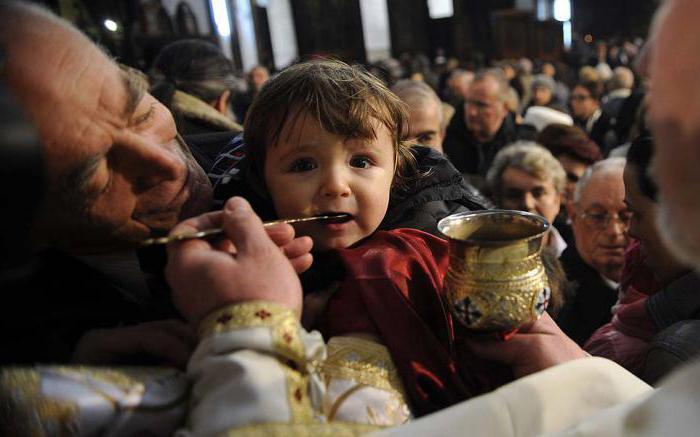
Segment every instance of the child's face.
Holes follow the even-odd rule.
[[[311,216],[331,212],[343,212],[351,215],[351,220],[344,223],[328,224],[310,223],[298,226],[298,234],[311,236],[314,242],[314,249],[320,251],[338,248],[345,248],[368,236],[377,229],[388,208],[389,196],[394,173],[394,154],[391,136],[388,129],[379,123],[376,129],[377,138],[373,140],[346,139],[322,129],[315,118],[302,114],[291,130],[285,127],[277,145],[268,147],[264,170],[264,177],[278,216],[282,218]]]

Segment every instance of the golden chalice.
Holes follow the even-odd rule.
[[[551,293],[540,255],[544,235],[549,229],[549,223],[541,216],[525,212],[508,210],[490,210],[455,214],[442,219],[438,224],[438,229],[449,241],[450,262],[445,282],[449,305],[455,317],[471,330],[501,333],[509,332],[538,319],[546,309]]]

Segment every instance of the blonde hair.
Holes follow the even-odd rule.
[[[337,60],[317,60],[297,64],[282,71],[265,84],[250,107],[244,123],[244,141],[248,148],[252,164],[261,182],[267,148],[276,146],[286,125],[296,123],[304,114],[315,118],[321,128],[330,133],[350,139],[375,139],[377,122],[386,127],[391,135],[395,156],[395,172],[394,185],[401,184],[407,169],[413,162],[409,144],[402,140],[402,132],[408,121],[407,106],[379,80],[359,66],[352,66]]]
[[[516,168],[524,171],[542,181],[552,180],[553,185],[557,193],[562,193],[565,186],[566,173],[561,164],[546,148],[532,141],[518,141],[506,147],[497,153],[486,177],[487,184],[491,193],[498,199],[501,197],[502,187],[502,175],[507,168]]]

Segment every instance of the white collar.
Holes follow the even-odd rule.
[[[602,114],[602,111],[599,107],[588,120],[586,123],[586,132],[590,134],[594,124],[600,118]]]
[[[613,290],[617,290],[620,284],[619,283],[612,280],[599,273],[600,276],[604,283]]]
[[[568,246],[566,242],[558,231],[554,226],[550,226],[550,235],[548,243],[548,246],[553,252],[558,259],[561,255]]]
[[[612,98],[626,98],[630,96],[631,94],[631,89],[622,88],[621,89],[617,89],[610,92],[607,96],[608,100]]]

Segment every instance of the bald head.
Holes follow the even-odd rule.
[[[610,81],[610,90],[626,89],[631,90],[634,85],[634,74],[629,68],[622,66],[618,66],[613,71],[613,75]]]
[[[38,7],[19,3],[0,4],[0,43],[7,55],[5,66],[0,73],[38,131],[44,157],[48,193],[34,225],[33,239],[41,246],[53,246],[77,253],[110,251],[150,236],[152,232],[165,233],[182,218],[201,212],[208,205],[211,188],[203,172],[184,145],[176,139],[177,132],[170,112],[145,91],[145,85],[138,75],[122,70],[81,33],[67,22]]]
[[[434,148],[442,153],[442,144],[444,136],[444,128],[442,102],[432,88],[423,82],[412,80],[401,80],[392,87],[392,91],[409,107],[409,130],[408,137],[415,140],[420,144]]]
[[[467,93],[470,86],[474,79],[474,73],[470,71],[459,69],[455,69],[450,75],[447,81],[447,86],[453,95],[460,100],[466,98]]]
[[[37,128],[43,143],[48,145],[56,135],[51,119],[66,116],[73,99],[80,100],[83,95],[100,95],[106,91],[98,80],[82,80],[89,74],[91,65],[113,65],[100,50],[82,34],[68,23],[40,7],[12,2],[0,7],[0,44],[6,52],[7,62],[3,72],[3,78],[18,98]],[[92,135],[86,114],[78,111],[70,116],[83,123],[86,130],[80,135]],[[106,76],[119,82],[127,80],[117,68],[100,71]],[[134,107],[139,96],[130,96],[123,108],[125,112]],[[94,105],[101,104],[99,100]]]
[[[467,127],[478,142],[486,142],[494,138],[504,121],[508,113],[509,86],[500,69],[488,69],[478,72],[467,94],[464,106],[464,117]]]

